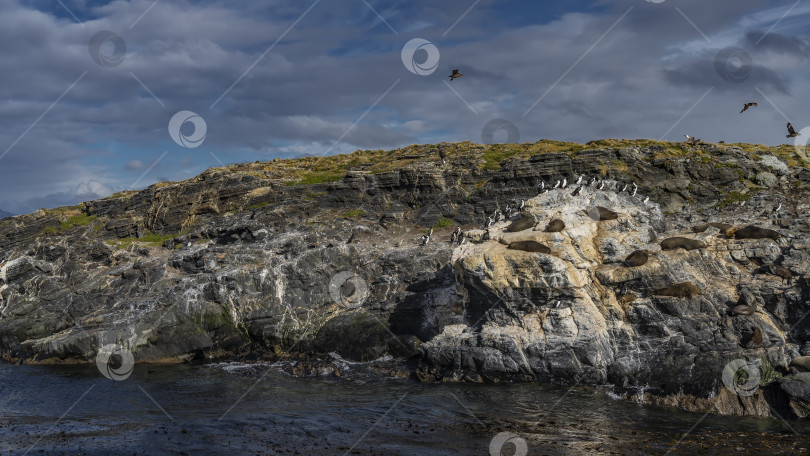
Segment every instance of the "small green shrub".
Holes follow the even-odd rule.
[[[356,210],[351,210],[346,212],[343,216],[350,218],[356,218],[361,216],[365,214],[365,211],[358,209],[354,209]]]
[[[454,225],[454,221],[446,218],[442,218],[436,222],[433,227],[434,228],[436,229],[449,227]]]

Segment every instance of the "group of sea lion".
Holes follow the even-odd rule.
[[[711,222],[691,228],[693,232],[700,233],[711,227],[717,228],[729,239],[769,239],[778,240],[781,235],[777,231],[750,225],[741,228],[728,224]],[[661,240],[660,245],[662,250],[668,250],[683,249],[689,251],[707,247],[706,243],[702,241],[685,237],[676,236]],[[700,290],[693,284],[688,282],[684,282],[654,291],[653,295],[680,297],[692,297],[700,294]],[[779,277],[789,285],[792,278],[792,272],[786,268],[775,264],[767,264],[757,269],[754,273],[768,273]],[[649,260],[651,253],[644,250],[635,250],[627,256],[622,265],[626,267],[637,267],[645,265]],[[748,306],[738,306],[736,314],[744,314]],[[627,302],[626,295],[622,295],[620,301]]]

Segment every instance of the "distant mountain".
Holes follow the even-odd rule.
[[[12,216],[14,214],[7,212],[4,211],[0,209],[0,219],[1,219]]]

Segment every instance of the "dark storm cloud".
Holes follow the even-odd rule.
[[[139,19],[154,0],[66,2],[85,23],[80,25],[55,2],[0,0],[0,155],[14,143],[0,163],[0,208],[17,212],[99,197],[129,187],[148,169],[139,187],[161,180],[186,178],[218,162],[211,154],[226,162],[397,147],[413,143],[480,139],[483,126],[494,117],[512,121],[520,131],[522,142],[546,138],[583,141],[604,137],[658,137],[671,129],[669,140],[710,127],[719,139],[772,143],[785,138],[770,131],[769,121],[784,125],[777,113],[761,102],[758,118],[726,119],[735,94],[748,99],[764,90],[784,112],[810,123],[810,112],[798,98],[810,87],[800,63],[806,61],[807,32],[798,28],[807,13],[800,5],[756,45],[792,3],[753,0],[650,2],[638,0],[552,2],[483,0],[467,12],[474,1],[368,1],[397,34],[360,0],[322,1],[290,29],[314,1],[277,0],[265,2],[176,1],[159,3]],[[442,51],[438,69],[431,76],[416,76],[403,67],[399,54],[406,41],[418,37],[430,40]],[[168,137],[168,120],[181,109],[196,112],[206,121],[207,135],[202,147],[185,150]],[[751,75],[744,83],[733,84],[719,78],[712,62],[717,51],[730,45],[747,49],[753,60]],[[125,39],[127,52],[119,66],[105,67],[94,62],[88,51],[89,39],[100,30],[110,30]],[[451,69],[459,67],[466,76],[446,86]],[[715,88],[672,130],[673,126],[711,86]],[[268,50],[286,32],[285,38]]]

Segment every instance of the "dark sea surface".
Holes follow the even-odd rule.
[[[724,417],[641,405],[617,399],[600,389],[529,384],[423,384],[410,379],[358,374],[348,380],[325,374],[301,378],[288,376],[277,365],[223,363],[196,365],[136,365],[133,374],[123,382],[105,379],[93,365],[61,367],[0,365],[0,455],[325,455],[359,454],[378,455],[732,455],[810,454],[810,422]],[[339,361],[348,372],[365,368]]]

